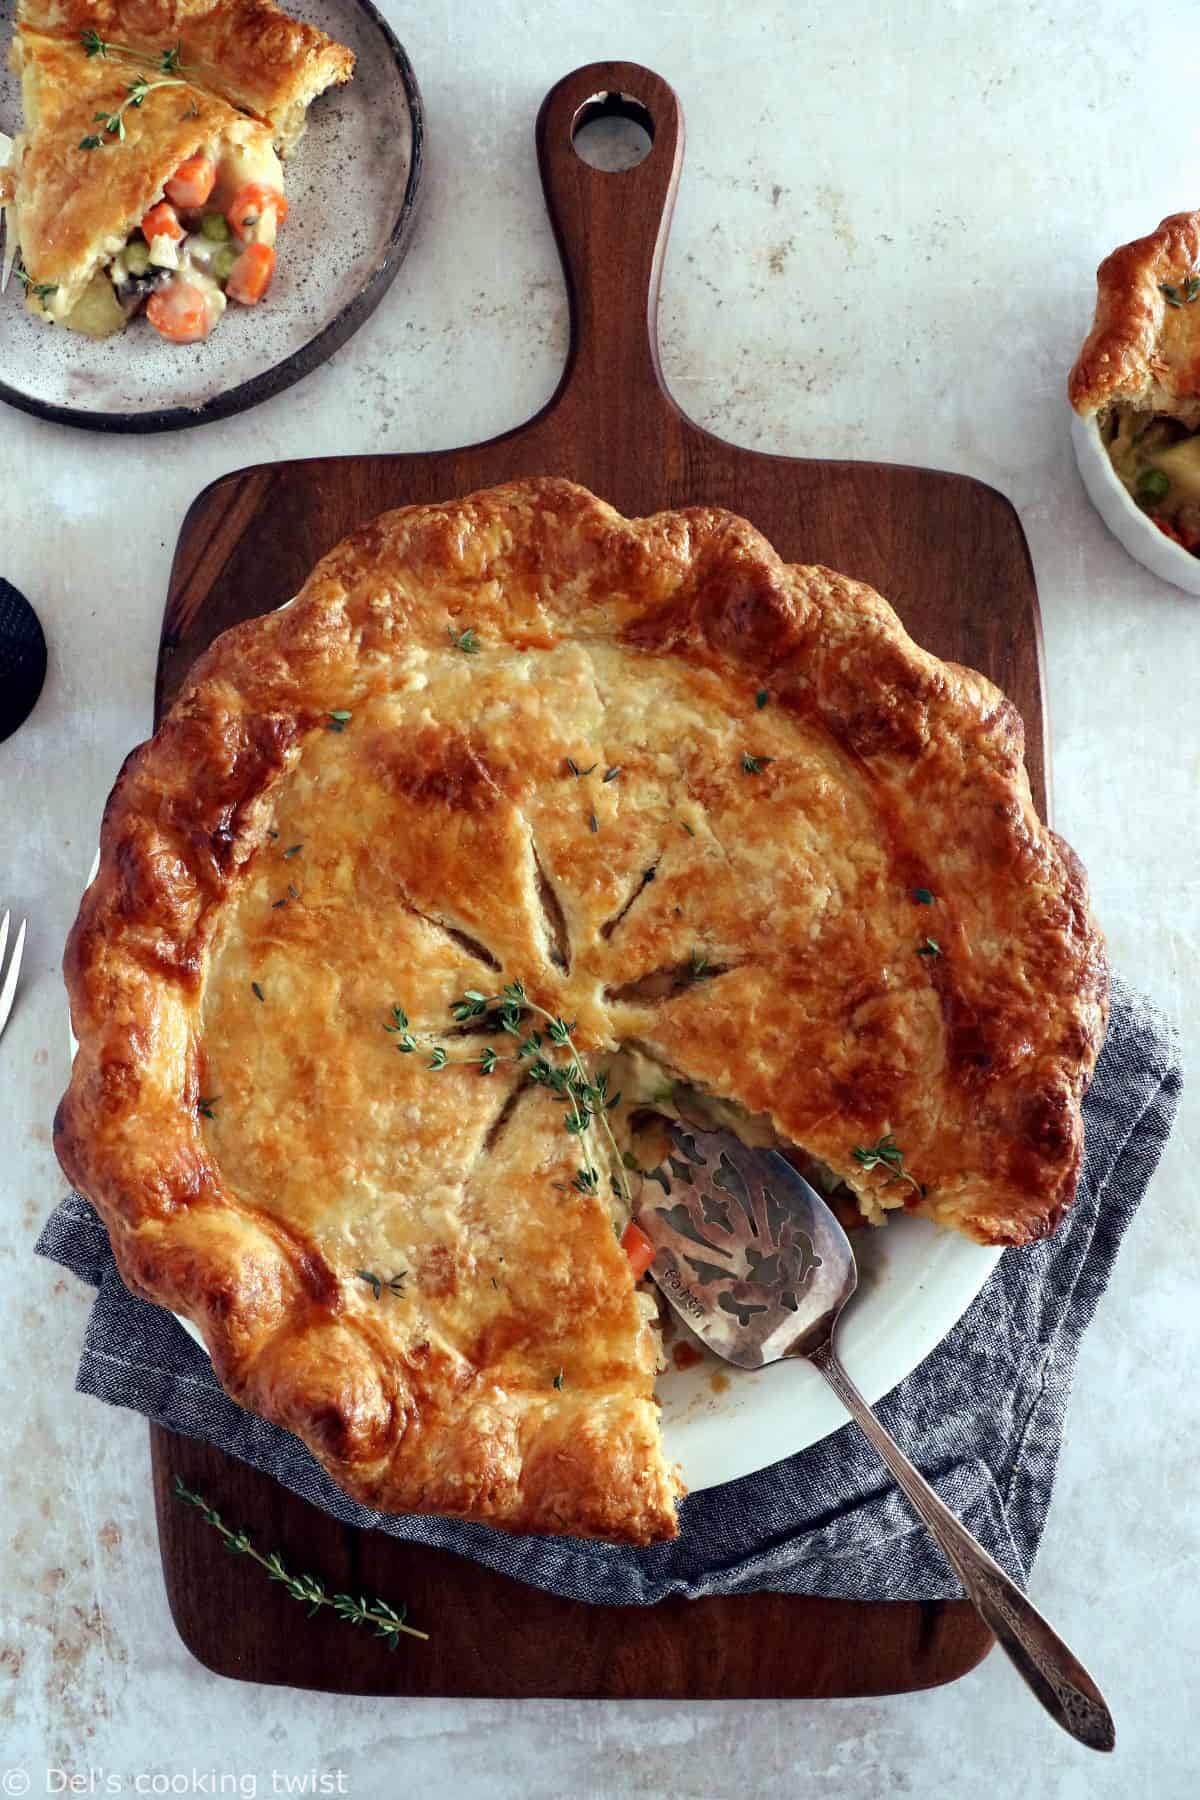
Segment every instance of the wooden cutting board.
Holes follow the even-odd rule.
[[[630,516],[703,501],[727,506],[755,523],[788,561],[825,563],[874,585],[892,601],[914,637],[937,654],[984,670],[1023,713],[1034,800],[1046,812],[1040,616],[1027,544],[1012,505],[997,492],[969,478],[900,466],[771,456],[731,446],[688,421],[663,386],[655,337],[659,278],[683,151],[683,121],[676,95],[662,78],[636,65],[606,62],[575,71],[548,94],[535,126],[539,166],[570,293],[571,337],[566,372],[552,400],[533,420],[490,442],[432,454],[361,456],[269,464],[225,477],[205,490],[187,514],[174,561],[159,658],[157,713],[168,707],[195,657],[225,628],[289,599],[319,557],[352,529],[388,507],[450,498],[516,476],[551,474],[580,481]],[[861,1603],[766,1595],[637,1608],[589,1608],[523,1587],[465,1560],[348,1529],[217,1450],[151,1428],[163,1567],[173,1616],[186,1645],[210,1668],[230,1676],[345,1692],[409,1695],[723,1697],[858,1695],[920,1688],[955,1679],[979,1662],[992,1641],[968,1604]],[[223,1555],[212,1530],[169,1495],[177,1473],[293,1568],[318,1574],[328,1585],[404,1601],[431,1638],[389,1654],[381,1643],[325,1615],[306,1621],[298,1606],[243,1559]],[[617,174],[592,169],[573,150],[573,132],[599,110],[627,112],[651,129],[653,149],[638,167]]]

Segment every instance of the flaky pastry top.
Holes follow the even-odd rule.
[[[384,515],[320,562],[294,604],[218,638],[153,738],[127,760],[104,816],[100,872],[85,897],[65,958],[79,1052],[55,1132],[63,1167],[103,1213],[126,1281],[198,1323],[229,1393],[302,1436],[346,1489],[381,1509],[441,1511],[505,1526],[647,1541],[674,1532],[675,1476],[662,1459],[653,1394],[656,1346],[610,1220],[608,1165],[597,1195],[572,1187],[575,1152],[554,1098],[523,1083],[512,1065],[428,1067],[431,1043],[480,1044],[447,1034],[454,997],[520,980],[534,1002],[569,1020],[590,1069],[628,1065],[724,1101],[825,1162],[873,1212],[903,1203],[983,1242],[1021,1244],[1051,1232],[1076,1189],[1082,1146],[1081,1103],[1105,1027],[1107,968],[1080,864],[1032,808],[1017,713],[988,680],[919,650],[877,593],[828,569],[786,566],[747,522],[708,506],[629,521],[580,488],[547,478]],[[913,1181],[854,1156],[891,1135]],[[398,1004],[422,1053],[398,1055],[388,1025]],[[620,1146],[654,1082],[616,1108]],[[403,1272],[399,1293],[375,1293],[367,1275]]]
[[[1200,425],[1200,210],[1167,216],[1153,232],[1116,249],[1101,263],[1097,272],[1097,299],[1094,323],[1069,377],[1068,393],[1072,407],[1086,418],[1115,403],[1179,418],[1190,426]]]

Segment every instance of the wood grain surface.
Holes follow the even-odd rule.
[[[578,480],[631,516],[699,502],[722,504],[750,519],[789,561],[824,563],[872,584],[894,604],[912,635],[936,654],[980,668],[1006,691],[1025,718],[1027,758],[1036,804],[1047,812],[1040,617],[1028,548],[1011,503],[972,478],[892,465],[771,456],[730,446],[685,418],[662,384],[655,325],[661,267],[683,152],[683,119],[676,96],[662,78],[636,65],[606,62],[575,71],[550,91],[537,119],[536,142],[546,201],[561,251],[572,319],[569,358],[556,394],[533,420],[490,442],[438,453],[318,459],[262,466],[219,479],[189,509],[174,561],[158,666],[157,713],[169,706],[195,657],[226,627],[279,605],[297,591],[316,560],[350,530],[386,508],[448,498],[513,477],[548,473]],[[860,1695],[926,1687],[957,1678],[982,1659],[992,1640],[968,1604],[860,1603],[765,1595],[638,1608],[591,1607],[555,1599],[452,1556],[349,1530],[215,1449],[151,1429],[164,1571],[172,1612],[185,1643],[203,1663],[225,1675],[346,1692],[425,1695],[718,1697]],[[432,1638],[389,1654],[380,1643],[324,1615],[306,1623],[297,1605],[241,1559],[225,1556],[204,1521],[169,1498],[176,1472],[293,1566],[345,1587],[403,1601]],[[599,172],[576,156],[571,136],[581,113],[603,96],[634,98],[653,121],[653,149],[638,167],[619,173]]]

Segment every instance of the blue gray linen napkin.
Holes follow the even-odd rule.
[[[79,1391],[137,1410],[163,1426],[219,1445],[345,1522],[459,1552],[515,1578],[585,1602],[651,1604],[673,1594],[695,1596],[763,1590],[864,1599],[934,1599],[959,1594],[957,1581],[857,1430],[850,1426],[768,1469],[684,1500],[678,1540],[642,1551],[547,1537],[513,1538],[485,1527],[426,1517],[378,1515],[347,1498],[295,1437],[243,1410],[220,1390],[206,1356],[170,1314],[129,1294],[119,1278],[105,1230],[89,1203],[73,1193],[51,1215],[36,1249],[97,1288],[76,1382]],[[941,1345],[878,1406],[884,1422],[948,1503],[1003,1566],[1022,1583],[1030,1570],[1046,1519],[1077,1351],[1171,1128],[1182,1083],[1175,1032],[1148,1001],[1117,983],[1108,1038],[1086,1103],[1087,1155],[1077,1199],[1055,1238],[1003,1256],[977,1299]]]

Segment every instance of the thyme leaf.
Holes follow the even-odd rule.
[[[1159,289],[1168,305],[1179,308],[1192,304],[1200,297],[1200,274],[1193,272],[1186,277],[1181,288],[1169,283],[1158,283]]]
[[[359,1269],[354,1271],[355,1275],[371,1287],[374,1298],[379,1301],[385,1290],[397,1298],[405,1298],[403,1285],[408,1270],[402,1270],[394,1274],[389,1278],[385,1278],[370,1270]]]
[[[775,759],[768,757],[757,756],[748,752],[743,752],[741,763],[743,772],[749,775],[757,775]]]
[[[923,945],[917,948],[917,954],[924,957],[931,958],[940,957],[942,953],[940,943],[928,936]]]
[[[406,1054],[413,1052],[417,1049],[416,1041],[410,1030],[408,1017],[400,1005],[393,1003],[393,1018],[391,1023],[385,1024],[384,1030],[397,1036],[396,1050]]]
[[[447,632],[451,645],[467,656],[479,654],[482,646],[477,634],[470,626],[460,633],[456,635],[452,627],[447,626]]]

